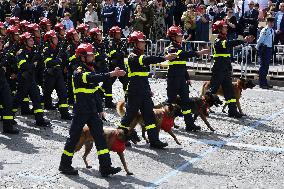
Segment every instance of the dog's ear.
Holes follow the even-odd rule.
[[[174,108],[173,104],[169,103],[168,106],[168,107],[171,112]]]

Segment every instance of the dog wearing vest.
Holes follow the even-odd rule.
[[[242,110],[240,102],[240,99],[242,94],[242,90],[251,89],[255,87],[256,86],[252,81],[252,80],[247,79],[243,77],[240,78],[236,80],[238,81],[232,83],[233,85],[234,94],[236,99],[236,104],[239,111],[242,115],[245,115]],[[210,81],[205,81],[202,87],[202,90],[201,95],[204,95],[207,90],[209,89],[210,85]],[[217,92],[217,95],[224,96],[223,90],[221,86],[220,86]],[[222,112],[226,113],[225,112],[225,109],[228,104],[229,103],[225,103],[225,104],[223,107]]]
[[[181,110],[180,106],[176,104],[164,103],[160,105],[155,107],[154,106],[155,124],[158,130],[159,133],[161,129],[170,134],[178,145],[181,145],[177,138],[173,132],[172,129],[174,125],[174,119],[180,114]],[[146,133],[145,124],[142,116],[141,113],[138,113],[129,126],[130,130],[134,129],[138,124],[141,126],[142,130],[142,136],[144,140],[148,143],[149,143],[149,141],[146,136],[145,133]],[[117,112],[121,117],[124,116],[125,112],[125,101],[121,101],[117,103]]]
[[[126,171],[127,175],[133,175],[133,173],[129,171],[129,170],[126,163],[124,153],[126,146],[125,147],[126,142],[131,141],[135,144],[138,142],[140,142],[140,138],[138,137],[137,133],[134,129],[132,130],[126,130],[111,128],[104,128],[104,135],[109,150],[117,153],[123,165],[125,171]],[[84,144],[85,148],[85,151],[83,157],[82,157],[86,166],[86,168],[93,168],[88,164],[87,159],[87,157],[91,151],[93,147],[94,141],[94,139],[91,134],[88,126],[86,124],[83,128],[83,131],[75,149],[75,152],[79,151],[83,146]]]

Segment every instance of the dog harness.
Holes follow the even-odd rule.
[[[171,130],[174,125],[174,119],[170,117],[168,117],[166,113],[163,113],[163,115],[161,127],[165,132],[167,132],[171,131]]]
[[[126,149],[125,142],[122,140],[117,137],[119,136],[115,136],[115,138],[111,147],[111,151],[116,152],[122,152]]]

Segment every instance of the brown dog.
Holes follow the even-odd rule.
[[[241,78],[237,80],[238,81],[231,83],[233,84],[234,94],[236,99],[236,103],[239,111],[241,114],[245,115],[242,110],[241,108],[240,101],[241,96],[242,92],[242,90],[245,90],[249,88],[251,89],[257,85],[253,84],[252,80],[246,79],[242,77]],[[209,89],[210,85],[210,81],[205,81],[202,87],[202,90],[201,95],[204,95],[207,90]],[[217,92],[217,95],[224,96],[224,93],[222,87],[220,86]],[[225,112],[225,109],[228,104],[225,104],[223,107],[222,112]]]
[[[172,128],[174,125],[174,120],[177,116],[177,114],[182,111],[181,110],[180,106],[179,106],[175,104],[165,104],[158,107],[154,108],[154,113],[156,122],[155,122],[157,129],[158,127],[158,133],[162,129],[171,135],[177,144],[181,145],[174,133],[173,134]],[[146,130],[145,128],[145,124],[142,116],[140,112],[137,115],[129,125],[130,129],[130,130],[135,128],[138,123],[141,126],[142,130],[142,136],[146,141],[148,144],[149,142],[145,135]],[[120,116],[124,116],[126,110],[125,109],[125,101],[121,101],[117,103],[117,111]]]
[[[135,130],[128,131],[127,134],[125,130],[112,128],[104,128],[104,137],[105,137],[108,148],[112,151],[117,152],[128,176],[133,174],[128,169],[123,151],[125,150],[125,143],[129,140],[130,140],[134,143],[140,142],[140,140]],[[82,158],[83,158],[86,168],[90,168],[92,167],[88,165],[88,163],[86,159],[93,147],[94,139],[91,134],[88,125],[84,126],[83,131],[79,140],[79,141],[76,146],[75,151],[75,152],[79,151],[82,147],[84,144],[85,146],[85,152]]]

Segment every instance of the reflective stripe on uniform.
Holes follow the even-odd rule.
[[[99,88],[104,94],[105,92],[105,88],[104,90],[102,86],[99,86]]]
[[[214,59],[216,57],[230,57],[232,55],[230,54],[215,54],[213,55]]]
[[[183,115],[186,115],[191,113],[192,111],[190,108],[189,110],[183,111],[182,112]]]
[[[127,129],[129,128],[123,125],[119,125],[118,129],[119,128],[122,128]]]
[[[152,125],[145,126],[146,131],[147,130],[155,128],[157,126],[154,124],[150,124]]]
[[[115,50],[113,50],[108,54],[110,58],[114,53],[118,52]]]
[[[64,149],[63,154],[64,154],[70,157],[71,157],[75,154],[73,153],[71,153],[65,150]]]
[[[87,75],[91,73],[92,72],[84,72],[82,75],[82,77],[83,83],[87,83]]]
[[[104,96],[108,97],[112,97],[112,94],[104,94]]]
[[[19,70],[22,64],[28,62],[26,60],[22,60],[18,62],[18,68]]]
[[[17,109],[12,109],[12,112],[17,112]]]
[[[98,86],[94,89],[80,88],[75,89],[73,90],[74,94],[81,93],[85,93],[89,94],[94,93],[101,87],[99,86]]]
[[[43,113],[43,109],[38,109],[34,110],[35,115],[37,113]]]
[[[13,120],[13,116],[3,116],[3,118],[2,116],[3,120]]]
[[[142,56],[139,56],[139,63],[142,67],[143,65],[143,59],[144,55],[140,55]]]
[[[52,60],[52,58],[46,58],[44,62],[46,65],[47,63],[48,62]]]
[[[227,104],[232,103],[236,103],[236,99],[229,99],[231,100],[227,100],[226,103]]]
[[[3,105],[0,105],[0,109],[3,109]]]
[[[187,62],[185,61],[171,61],[173,62],[168,62],[168,65],[186,65]]]
[[[109,153],[109,150],[108,149],[105,149],[97,151],[97,155],[103,155]]]
[[[147,72],[130,72],[129,74],[128,72],[128,77],[140,76],[141,77],[148,77],[149,75],[149,73]]]
[[[68,108],[68,104],[61,104],[60,103],[59,108]]]
[[[222,43],[222,47],[225,48],[226,48],[226,40],[223,40]]]
[[[25,98],[24,97],[23,102],[29,102],[29,98]]]
[[[74,55],[69,58],[69,62],[70,62],[77,57]]]

